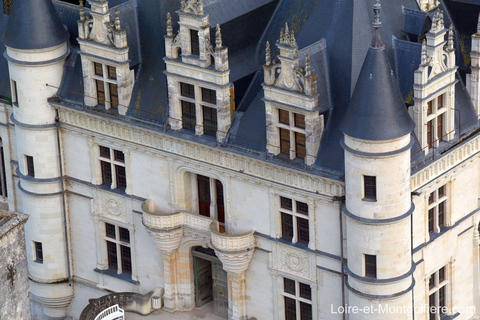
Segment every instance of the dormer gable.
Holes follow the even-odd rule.
[[[414,104],[412,116],[416,124],[415,133],[425,154],[432,148],[438,147],[441,142],[454,140],[455,132],[455,128],[454,124],[455,116],[455,84],[457,83],[456,74],[457,67],[455,63],[454,35],[453,26],[447,29],[444,24],[443,12],[439,9],[434,15],[431,29],[427,34],[422,46],[421,63],[414,76]]]
[[[134,71],[130,69],[129,50],[126,30],[121,27],[120,14],[117,7],[115,11],[115,17],[112,22],[108,0],[87,0],[91,6],[89,10],[85,8],[81,0],[80,5],[80,18],[78,22],[80,52],[82,59],[82,67],[84,79],[85,105],[92,107],[103,107],[108,110],[117,109],[119,114],[126,115],[131,98],[134,82]]]
[[[294,33],[289,30],[288,23],[281,31],[280,38],[276,45],[280,52],[276,60],[272,62],[270,43],[266,43],[266,62],[264,66],[264,97],[266,113],[267,147],[267,151],[275,156],[284,156],[292,160],[297,159],[308,165],[314,164],[320,146],[320,142],[324,127],[323,115],[319,115],[319,98],[317,86],[317,75],[312,72],[311,59],[309,52],[305,52],[305,63],[302,67],[299,52]]]

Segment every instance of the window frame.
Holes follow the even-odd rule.
[[[365,270],[364,271],[365,277],[370,277],[376,279],[377,279],[378,269],[377,260],[377,256],[375,255],[368,254],[364,254],[364,266]]]
[[[447,301],[446,296],[449,289],[448,286],[449,282],[448,277],[448,273],[449,269],[447,264],[430,275],[426,280],[428,285],[427,289],[428,295],[427,302],[428,300],[429,319],[439,320],[448,313],[443,313],[439,312],[431,313],[432,307],[438,310],[442,311],[442,309],[447,307]],[[434,302],[434,306],[431,305],[431,300],[433,296]],[[442,272],[443,269],[443,280],[440,279],[440,275]],[[443,304],[441,297],[443,292]]]
[[[366,175],[362,175],[363,179],[362,178],[363,186],[363,199],[361,200],[373,201],[377,201],[377,195],[378,197],[377,190],[377,176]]]
[[[199,56],[200,54],[200,48],[199,35],[199,31],[194,29],[188,29],[190,30],[189,35],[190,33],[190,49],[191,55]]]
[[[445,102],[446,100],[446,92],[443,92],[427,102],[427,107],[425,111],[425,132],[427,144],[428,147],[431,148],[438,146],[438,143],[444,141],[444,137],[446,136],[445,129],[446,114],[447,110]]]
[[[441,232],[441,228],[448,226],[447,219],[449,211],[448,208],[449,203],[448,202],[449,197],[448,194],[448,182],[439,187],[435,187],[431,192],[427,193],[428,197],[426,198],[427,210],[427,231],[429,235]]]
[[[101,179],[102,180],[101,185],[109,186],[112,190],[120,190],[126,192],[128,185],[127,177],[126,160],[125,153],[124,151],[108,147],[102,145],[98,145],[99,154],[98,158],[100,167]],[[110,182],[107,180],[105,175],[106,171],[109,171],[111,181]],[[123,156],[123,161],[117,157],[117,153],[121,153]],[[102,150],[109,150],[108,156],[107,158],[107,154],[102,154]],[[123,170],[124,172],[120,174],[119,170]],[[108,170],[107,168],[111,168]]]
[[[112,109],[117,110],[120,104],[118,90],[118,84],[117,67],[97,61],[92,61],[93,65],[92,79],[93,79],[95,86],[95,90],[97,105],[101,106],[105,106],[106,110]],[[99,94],[101,92],[103,92],[103,99],[100,99]],[[111,77],[112,73],[112,68],[115,72],[115,77]],[[103,88],[103,91],[100,91],[99,89],[100,83]],[[103,72],[100,74],[99,69]]]
[[[311,209],[307,202],[294,199],[290,197],[279,195],[279,203],[278,210],[280,217],[280,229],[281,233],[280,238],[289,241],[293,243],[299,243],[304,245],[309,246],[312,240],[310,222],[310,215]],[[285,221],[287,216],[291,221],[291,230],[292,236],[286,235],[287,231],[286,228],[290,225]],[[298,204],[307,205],[307,213],[299,211]],[[283,206],[283,200],[289,200],[291,203],[291,209]],[[302,230],[308,235],[308,239],[301,239]],[[306,221],[306,228],[299,223],[300,219]]]
[[[206,175],[202,173],[197,173],[191,172],[194,183],[194,195],[196,196],[196,200],[195,207],[193,211],[197,214],[211,218],[217,220],[219,224],[219,229],[220,233],[225,232],[226,226],[227,210],[225,192],[226,192],[224,182],[220,180],[216,177]],[[210,204],[210,208],[208,216],[200,213],[200,199],[201,197],[199,185],[199,180],[205,181],[204,183],[208,184],[208,190],[205,190],[205,197],[208,193],[208,201]],[[223,205],[220,205],[220,197],[223,201]],[[222,213],[219,209],[220,207],[224,209]],[[211,210],[212,206],[214,210]]]
[[[25,155],[25,171],[27,176],[35,177],[35,167],[34,160],[33,156]]]
[[[278,137],[277,141],[279,149],[279,154],[287,156],[292,160],[297,159],[304,161],[308,154],[307,149],[306,122],[306,114],[296,112],[286,109],[280,108],[276,108],[276,115],[277,125],[276,123]],[[287,154],[285,147],[288,145],[289,150]],[[300,142],[302,139],[303,134],[303,143]]]
[[[33,241],[34,257],[34,262],[38,263],[43,264],[44,260],[43,249],[43,243],[38,241]]]
[[[133,253],[133,239],[132,235],[134,231],[129,228],[109,221],[102,221],[103,231],[103,240],[106,251],[106,262],[108,267],[107,270],[114,272],[120,275],[126,275],[130,277],[134,274]],[[121,230],[127,230],[129,237],[128,241],[124,241],[121,236]],[[114,237],[108,236],[108,226],[114,226]],[[114,256],[110,256],[109,246],[115,249]],[[129,256],[127,258],[124,252],[124,248],[128,248],[129,252]],[[115,263],[116,267],[111,265]]]
[[[314,319],[314,291],[311,285],[307,283],[290,278],[282,277],[280,294],[283,299],[283,319],[288,320]],[[293,300],[295,304],[295,316],[290,318],[287,312],[287,300]],[[310,314],[306,315],[302,314],[302,304],[310,306]],[[287,281],[294,284],[294,293],[287,291]],[[302,288],[308,288],[310,299],[302,296]]]

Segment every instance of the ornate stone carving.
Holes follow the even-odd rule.
[[[109,193],[101,193],[99,198],[100,202],[99,214],[105,216],[111,216],[125,220],[127,215],[126,200],[122,197],[118,197],[113,195]]]
[[[314,280],[316,275],[312,274],[311,267],[310,255],[306,252],[302,250],[295,249],[285,245],[277,244],[272,255],[272,269],[274,269],[299,276],[307,279]]]

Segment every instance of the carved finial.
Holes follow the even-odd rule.
[[[185,0],[181,0],[180,8],[182,11],[185,10],[186,6],[186,1]]]
[[[454,48],[454,35],[453,24],[450,24],[449,30],[448,33],[448,48],[451,50],[455,49]]]
[[[296,47],[297,45],[295,37],[293,30],[291,31],[290,40],[290,44],[292,47]]]
[[[270,44],[267,40],[266,47],[266,53],[265,51],[266,56],[265,57],[266,61],[266,65],[269,66],[271,65],[271,53]]]
[[[425,65],[427,62],[427,53],[426,40],[424,39],[422,44],[421,59],[421,65]]]
[[[221,29],[219,24],[217,24],[216,27],[216,46],[217,48],[221,48],[223,46],[222,44],[222,40]]]
[[[477,34],[480,35],[480,13],[479,16],[477,26]]]
[[[203,16],[204,14],[204,9],[203,0],[198,0],[197,5],[197,13],[199,16]]]
[[[306,54],[306,60],[305,71],[305,75],[308,76],[306,77],[311,76],[311,61],[309,51],[307,51]]]
[[[171,17],[171,15],[168,11],[167,16],[167,36],[169,37],[173,37],[173,29]]]
[[[80,19],[81,21],[85,21],[85,13],[83,0],[80,0],[79,9],[80,7]]]
[[[376,0],[376,1],[373,7],[374,15],[373,27],[376,29],[378,29],[382,26],[382,22],[380,20],[380,15],[381,7],[380,0]]]
[[[283,46],[284,42],[284,30],[285,29],[281,28],[280,35],[280,44],[282,44]]]
[[[120,20],[120,16],[118,7],[116,8],[115,9],[115,28],[116,30],[120,30],[121,28]]]

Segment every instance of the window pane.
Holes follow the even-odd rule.
[[[214,104],[216,104],[216,92],[217,91],[204,88],[202,88],[202,101]]]
[[[125,161],[124,154],[122,151],[114,150],[114,159],[119,162],[123,162]]]
[[[310,285],[302,283],[299,283],[300,289],[300,297],[310,300],[311,300],[311,289]]]
[[[438,99],[438,105],[437,109],[440,109],[444,107],[444,96],[443,94],[439,96]]]
[[[188,130],[195,131],[196,121],[196,115],[195,104],[190,102],[182,101],[182,124],[184,129]]]
[[[283,124],[290,125],[289,118],[289,112],[284,110],[279,109],[279,122]]]
[[[295,127],[305,129],[305,116],[300,114],[296,114],[295,112],[294,117],[295,123]]]
[[[101,165],[102,175],[102,183],[109,186],[112,184],[112,175],[111,164],[107,162],[101,161],[100,160]]]
[[[280,128],[280,152],[283,154],[289,155],[290,151],[290,131],[282,128]]]
[[[294,295],[296,294],[295,281],[290,279],[284,278],[284,292]]]
[[[298,242],[304,243],[307,244],[309,243],[309,224],[307,219],[305,219],[297,217],[297,224]]]
[[[292,211],[292,200],[288,198],[282,197],[280,197],[280,202],[281,208],[286,209]]]
[[[431,101],[430,100],[427,104],[427,115],[429,115],[433,113],[433,102]]]
[[[442,114],[437,117],[437,137],[440,142],[443,141],[443,114]]]
[[[97,94],[97,101],[98,105],[105,105],[105,93],[104,82],[99,80],[96,80]]]
[[[434,202],[434,192],[433,192],[431,193],[430,194],[428,199],[428,203],[430,204]]]
[[[190,30],[191,42],[191,54],[194,55],[198,55],[200,54],[199,49],[199,40],[198,31],[194,30]]]
[[[113,238],[111,239],[116,239],[116,235],[115,226],[111,224],[107,223],[105,223],[106,231],[106,237]]]
[[[445,196],[445,186],[443,186],[439,188],[438,191],[438,197],[441,198]]]
[[[429,296],[429,319],[431,320],[435,320],[435,316],[436,312],[435,307],[435,293],[434,293]]]
[[[293,238],[293,219],[292,215],[286,213],[282,213],[281,215],[282,219],[282,237],[288,239],[288,240],[292,240]]]
[[[439,289],[439,309],[440,315],[446,314],[443,311],[444,308],[446,304],[445,303],[445,286]]]
[[[312,320],[312,308],[311,304],[300,302],[301,320]]]
[[[131,256],[131,252],[130,247],[125,246],[121,245],[123,246],[120,246],[121,250],[122,273],[131,274],[132,274]]]
[[[3,179],[3,183],[1,185],[1,195],[5,197],[9,196],[8,195],[6,183],[7,180],[6,179],[5,162],[4,151],[3,147],[0,147],[1,163],[2,168],[3,172],[2,179]]]
[[[306,154],[306,147],[305,134],[300,133],[296,132],[295,135],[295,141],[296,145],[295,147],[296,153],[296,157],[301,159],[305,158]]]
[[[433,273],[429,278],[429,289],[431,289],[435,287],[435,276]]]
[[[439,227],[444,226],[445,224],[445,200],[438,205],[438,223]]]
[[[114,270],[116,271],[118,268],[117,260],[117,256],[116,243],[115,243],[108,241],[107,242],[107,249],[108,261],[108,265],[109,269]]]
[[[445,267],[442,267],[439,271],[439,283],[443,282],[445,279]]]
[[[130,237],[129,230],[125,228],[119,227],[119,230],[120,240],[127,243],[130,243]]]
[[[110,148],[105,147],[101,146],[100,147],[100,156],[106,158],[110,159]]]
[[[115,80],[117,79],[116,68],[111,66],[107,66],[108,72],[108,77],[111,79]]]
[[[110,95],[110,103],[111,103],[110,107],[115,109],[118,108],[119,103],[118,94],[118,89],[116,84],[109,83]]]
[[[296,201],[296,209],[298,213],[302,213],[303,214],[308,215],[308,206],[307,204],[302,202]]]
[[[377,272],[376,256],[375,255],[371,255],[365,254],[365,264],[366,276],[376,278]]]
[[[297,320],[296,313],[296,300],[289,298],[285,297],[285,320]]]
[[[217,126],[217,111],[218,110],[204,106],[203,105],[204,126],[204,134],[211,136],[216,136]]]
[[[370,199],[376,200],[376,177],[374,176],[364,176],[364,188],[365,198]]]
[[[102,64],[95,62],[94,63],[95,75],[97,75],[103,77],[103,68]]]
[[[125,167],[119,165],[115,165],[116,171],[116,179],[117,189],[125,190],[126,188],[126,176]]]
[[[41,242],[34,242],[35,246],[35,261],[44,263],[43,262],[43,247]]]
[[[433,142],[434,142],[433,127],[433,120],[427,122],[427,142],[430,147]]]
[[[33,157],[31,156],[26,156],[27,168],[27,175],[30,176],[35,177],[34,162]]]
[[[181,89],[181,94],[182,96],[194,99],[195,97],[195,95],[194,86],[189,84],[184,83],[180,83]]]
[[[429,233],[433,233],[434,231],[434,208],[433,208],[428,211],[428,227]]]

